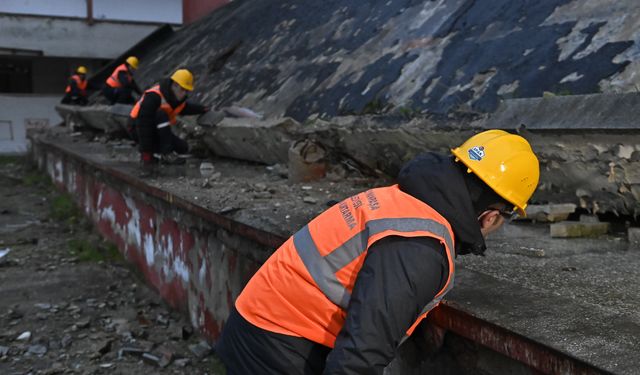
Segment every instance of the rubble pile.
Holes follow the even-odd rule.
[[[90,226],[67,200],[53,193],[53,187],[40,175],[26,169],[21,161],[11,163],[4,160],[0,166],[0,190],[4,198],[0,220],[0,249],[4,250],[0,262],[0,373],[5,374],[132,374],[164,373],[223,374],[221,366],[213,356],[211,347],[200,339],[180,312],[174,311],[128,269],[115,250],[90,231]]]

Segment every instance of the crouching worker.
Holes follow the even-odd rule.
[[[418,325],[454,285],[456,255],[481,254],[485,251],[485,237],[500,227],[513,211],[523,213],[539,179],[539,163],[525,138],[499,130],[491,130],[474,135],[450,154],[426,153],[409,162],[401,171],[395,185],[372,189],[348,198],[316,217],[291,237],[263,264],[238,297],[223,330],[215,351],[225,364],[229,375],[250,374],[307,374],[380,375],[397,354],[398,346],[411,336]]]
[[[65,94],[61,101],[62,104],[66,104],[79,105],[83,106],[88,103],[87,94],[88,82],[86,78],[87,68],[83,66],[79,66],[76,71],[76,74],[72,75],[69,79],[68,84],[65,90]]]
[[[144,174],[150,173],[154,163],[158,161],[154,158],[154,154],[161,154],[161,160],[170,161],[169,155],[173,153],[182,154],[188,153],[188,144],[173,133],[171,127],[176,124],[178,115],[195,115],[202,114],[210,110],[209,106],[187,101],[187,92],[193,90],[193,75],[188,69],[179,69],[172,74],[170,78],[164,79],[158,84],[145,91],[141,98],[135,105],[130,113],[129,134],[134,141],[138,142]]]
[[[133,77],[133,72],[138,69],[139,63],[138,58],[134,56],[129,56],[123,64],[119,65],[107,79],[103,88],[103,94],[109,101],[111,105],[118,103],[125,104],[133,104],[135,100],[131,92],[135,91],[139,95],[141,95],[141,91]]]

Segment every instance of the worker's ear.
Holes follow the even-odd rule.
[[[484,237],[498,229],[504,222],[504,219],[501,215],[499,210],[486,210],[477,218],[481,228],[481,231]]]

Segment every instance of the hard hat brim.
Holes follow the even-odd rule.
[[[465,159],[460,150],[460,147],[458,147],[450,150],[455,157],[455,161],[460,162],[466,166],[468,173],[472,173],[476,176],[486,184],[497,194],[504,199],[510,203],[514,205],[519,216],[526,218],[526,209],[527,205],[526,203],[523,205],[513,201],[513,200],[506,197],[500,191],[496,191],[492,186],[491,188],[491,182],[486,180],[482,174],[483,173],[477,173],[473,166],[465,162]]]

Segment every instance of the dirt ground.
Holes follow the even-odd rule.
[[[47,178],[27,165],[25,159],[0,158],[0,299],[0,374],[225,374],[223,367],[211,352],[211,348],[194,333],[181,313],[173,311],[127,267],[114,246],[101,240],[68,197],[55,192]]]

